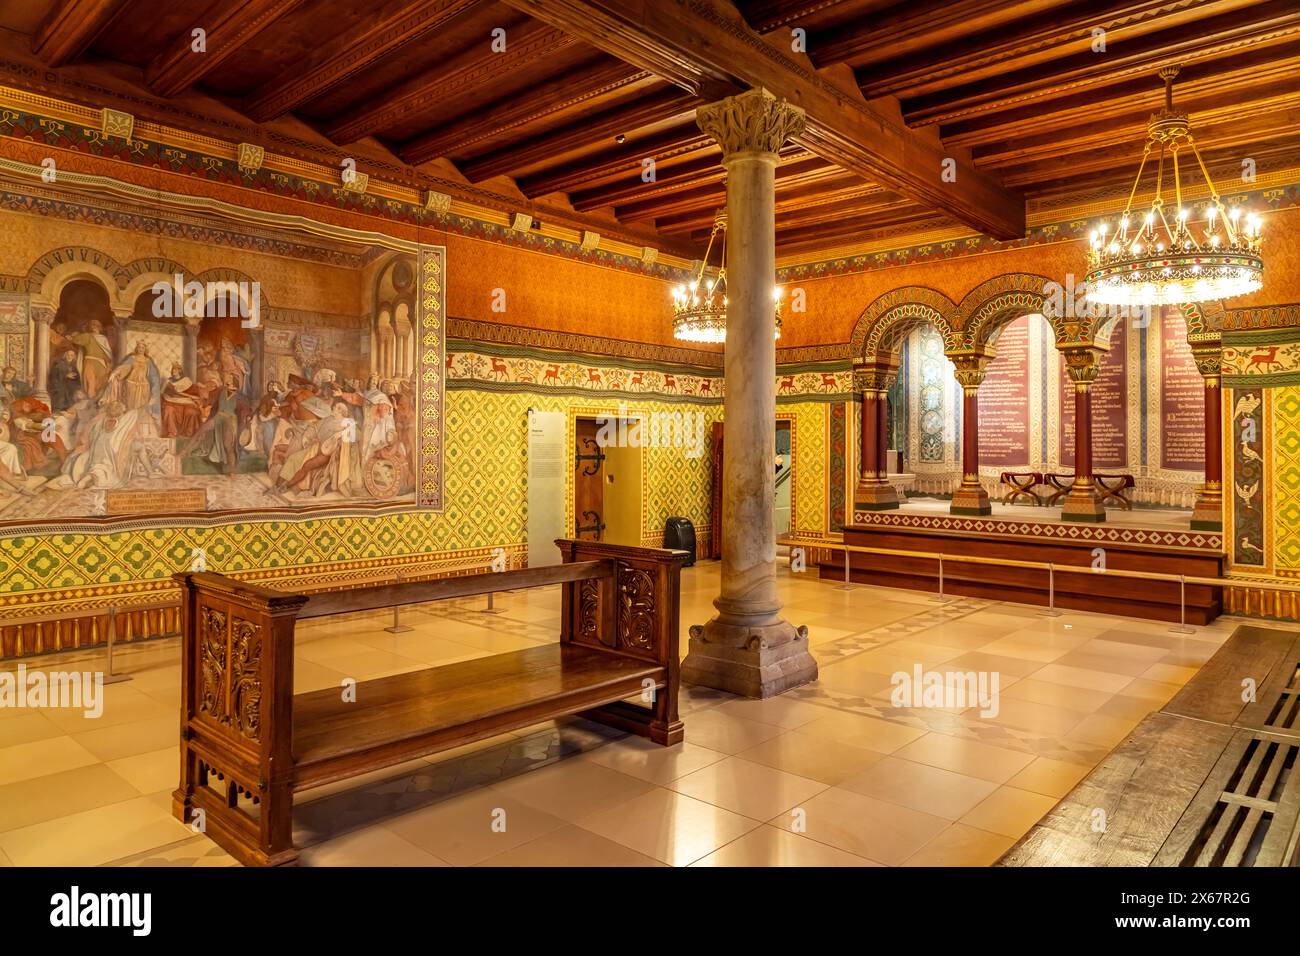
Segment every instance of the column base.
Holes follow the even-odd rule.
[[[1061,518],[1065,521],[1104,523],[1106,519],[1105,508],[1099,495],[1090,487],[1086,489],[1072,488],[1063,500]]]
[[[706,624],[691,626],[688,655],[682,663],[681,678],[684,682],[715,688],[748,697],[766,699],[813,680],[818,676],[818,665],[809,652],[806,626],[796,627],[781,619],[762,625],[736,625],[715,618]]]
[[[858,510],[873,511],[891,510],[899,508],[900,502],[896,486],[882,479],[869,482],[860,482],[854,491],[854,508]]]
[[[991,502],[985,490],[978,484],[972,485],[962,484],[952,497],[950,508],[950,513],[955,515],[972,516],[986,516],[991,515]]]
[[[1195,504],[1192,515],[1190,527],[1194,530],[1221,532],[1224,526],[1223,515],[1223,501],[1221,495],[1208,496],[1202,491]]]

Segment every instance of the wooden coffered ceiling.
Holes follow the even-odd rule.
[[[1005,240],[1023,235],[1027,210],[1047,202],[1127,193],[1149,114],[1160,106],[1159,66],[1184,64],[1177,91],[1213,171],[1236,178],[1246,157],[1263,170],[1295,161],[1300,132],[1300,2],[1283,0],[736,0],[425,0],[13,0],[0,23],[48,67],[131,78],[147,97],[210,104],[251,124],[306,124],[335,148],[388,156],[413,170],[460,176],[465,183],[563,210],[594,228],[652,237],[668,250],[698,254],[726,190],[719,150],[695,126],[696,106],[759,84],[805,108],[808,129],[783,150],[777,172],[777,253],[788,258],[917,235],[976,230]],[[206,53],[191,51],[192,30],[206,30]],[[955,182],[940,176],[947,159],[955,161]],[[653,183],[641,176],[648,158],[656,163]],[[497,30],[504,30],[505,51],[492,50]]]

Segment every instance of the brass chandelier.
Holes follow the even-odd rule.
[[[1262,286],[1263,265],[1259,218],[1236,207],[1226,208],[1191,136],[1188,114],[1174,111],[1172,85],[1180,69],[1173,65],[1158,72],[1165,85],[1165,108],[1151,117],[1141,163],[1127,204],[1115,227],[1104,221],[1091,235],[1088,253],[1087,298],[1095,303],[1133,307],[1211,301],[1247,294]],[[1209,191],[1209,201],[1196,211],[1184,203],[1178,153],[1189,149]],[[1135,219],[1132,215],[1134,200],[1146,166],[1154,151],[1158,153],[1155,191],[1148,210]],[[1172,171],[1174,209],[1165,209],[1166,152]]]
[[[688,283],[678,286],[673,292],[674,338],[685,341],[709,343],[724,343],[726,338],[727,297],[726,282],[726,213],[718,213],[696,276]],[[715,275],[707,276],[710,251],[721,234],[721,263]],[[774,292],[775,337],[779,339],[781,328],[781,291],[778,287]]]

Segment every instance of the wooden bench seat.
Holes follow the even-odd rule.
[[[360,682],[354,703],[345,702],[336,687],[293,696],[295,791],[320,784],[342,765],[348,776],[396,764],[412,758],[548,720],[558,710],[580,712],[642,694],[648,681],[659,690],[667,685],[666,667],[576,646],[556,643]]]
[[[370,772],[544,721],[577,714],[668,746],[682,741],[684,730],[678,715],[680,571],[687,552],[560,540],[561,565],[367,587],[312,596],[286,594],[205,572],[182,574],[181,782],[173,795],[173,814],[200,829],[245,865],[284,865],[298,859],[291,837],[294,792]],[[298,620],[556,584],[564,588],[556,643],[294,695],[294,625]]]

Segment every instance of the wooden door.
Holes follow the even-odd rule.
[[[574,535],[576,539],[600,541],[605,528],[603,500],[603,489],[605,478],[605,455],[597,440],[599,425],[595,419],[577,419],[575,423],[574,497],[575,507],[575,522]]]

